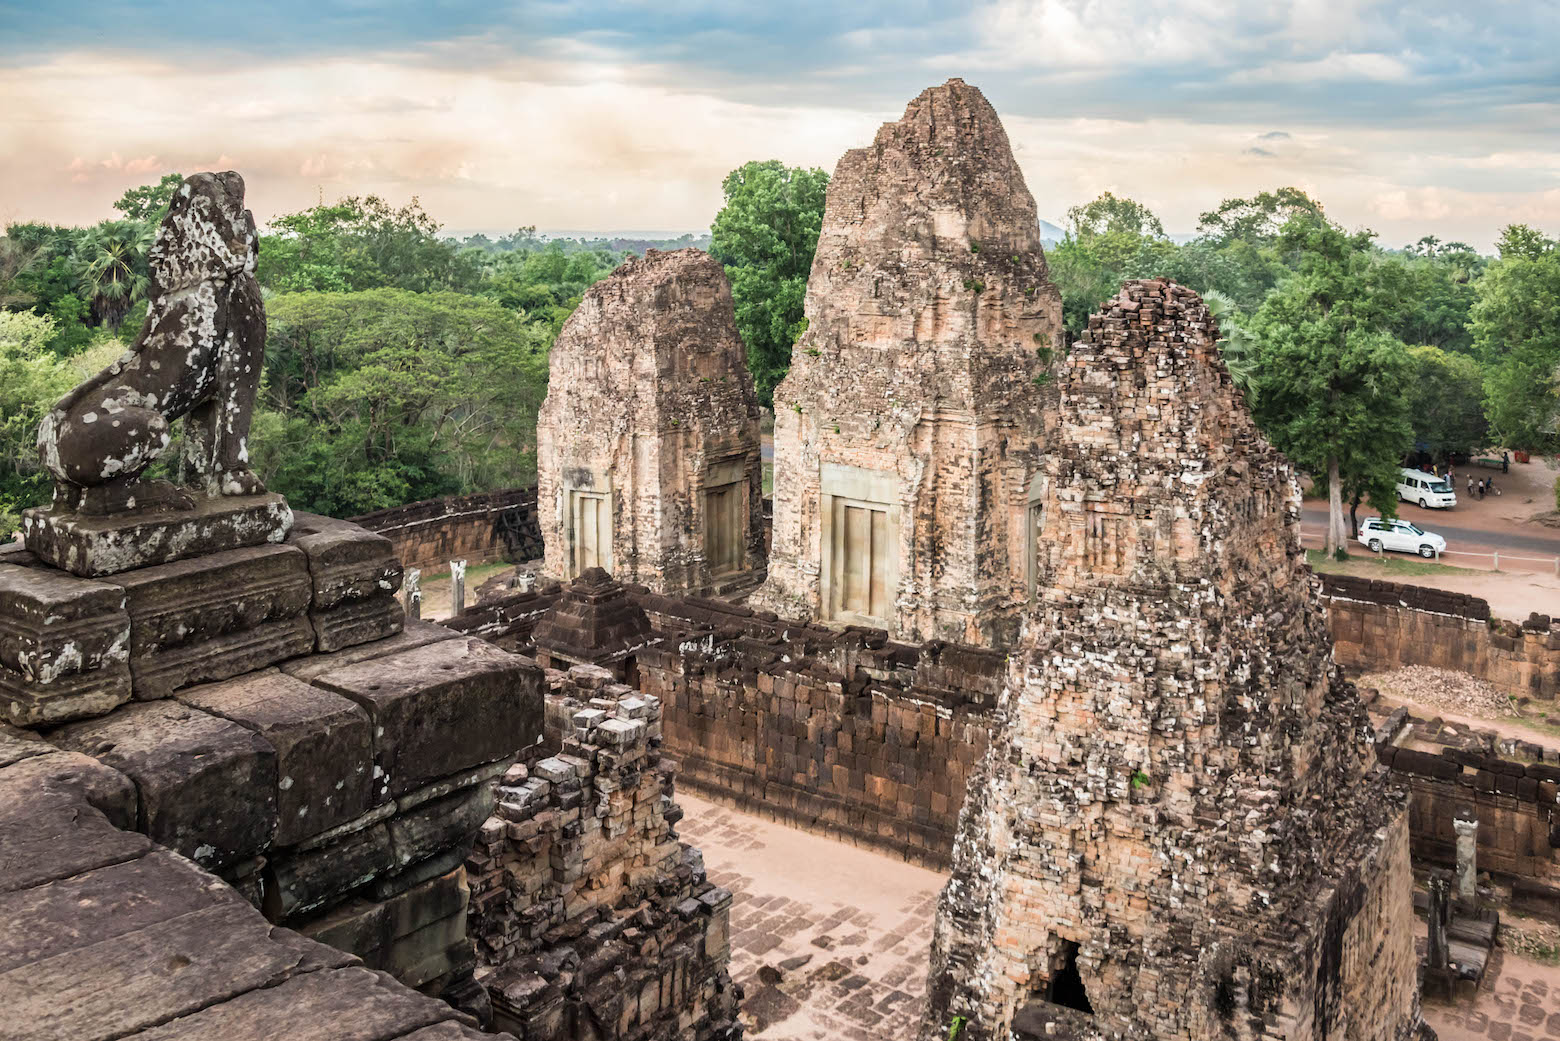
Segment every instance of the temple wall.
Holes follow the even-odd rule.
[[[1513,696],[1553,700],[1560,692],[1560,630],[1544,615],[1520,624],[1492,619],[1486,600],[1424,587],[1342,576],[1324,575],[1324,595],[1336,659],[1344,667],[1365,672],[1419,665],[1462,671],[1492,684],[1498,691]]]
[[[542,539],[536,512],[536,488],[532,486],[413,503],[353,518],[351,522],[390,539],[394,554],[406,568],[417,568],[430,573],[441,571],[453,560],[466,560],[470,566],[502,560],[523,561],[542,557]]]
[[[1560,792],[1560,757],[1553,749],[1444,722],[1414,720],[1398,709],[1378,730],[1377,754],[1410,793],[1409,822],[1413,856],[1417,863],[1450,867],[1456,864],[1454,820],[1473,814],[1477,822],[1477,869],[1501,876],[1552,905],[1560,898],[1560,831],[1555,830],[1554,814]]]
[[[987,745],[989,718],[1003,664],[1000,656],[952,645],[933,650],[886,643],[874,649],[856,637],[815,631],[765,639],[726,630],[687,633],[637,657],[642,690],[663,702],[666,748],[679,761],[681,781],[692,790],[797,827],[882,850],[937,870],[946,867],[969,774]]]

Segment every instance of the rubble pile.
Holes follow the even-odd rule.
[[[1488,682],[1459,671],[1416,665],[1385,672],[1369,673],[1360,677],[1356,684],[1362,689],[1377,689],[1383,697],[1390,700],[1409,703],[1423,709],[1440,710],[1482,718],[1501,719],[1511,715],[1511,700]]]
[[[557,753],[511,770],[498,789],[498,813],[486,823],[466,866],[471,875],[474,934],[483,966],[476,975],[492,995],[496,1024],[529,1041],[566,1041],[585,1036],[651,1041],[674,1038],[723,1039],[741,1036],[734,1014],[741,995],[728,973],[730,893],[707,881],[698,851],[678,841],[674,826],[682,812],[672,800],[673,765],[661,757],[661,710],[658,698],[640,695],[599,666],[575,665],[566,674],[549,671],[548,733]]]

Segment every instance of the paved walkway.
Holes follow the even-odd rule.
[[[891,858],[714,804],[684,792],[676,796],[687,814],[678,829],[683,839],[702,848],[710,879],[734,892],[731,914],[733,978],[745,988],[743,1015],[750,1036],[768,1041],[903,1041],[914,1036],[922,1015],[932,919],[944,876]]]
[[[1454,1008],[1432,1001],[1424,1002],[1424,1017],[1436,1030],[1441,1041],[1547,1041],[1560,1038],[1560,967],[1541,964],[1497,948],[1478,995],[1472,1002],[1464,1001]]]

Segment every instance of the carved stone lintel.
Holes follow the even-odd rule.
[[[273,493],[252,496],[197,498],[192,509],[149,509],[109,515],[90,515],[52,507],[26,510],[23,515],[24,540],[28,550],[45,563],[83,577],[98,577],[221,551],[283,541],[292,525],[292,513],[282,495]]]

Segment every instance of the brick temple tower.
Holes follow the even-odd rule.
[[[712,592],[739,586],[762,572],[765,556],[757,398],[737,328],[729,284],[720,264],[700,250],[686,249],[670,252],[649,251],[589,288],[551,350],[549,392],[538,419],[538,509],[545,547],[545,572],[567,580],[598,566],[622,581],[643,583],[658,592]]]
[[[1081,1039],[1404,1039],[1420,1031],[1405,804],[1374,759],[1364,707],[1334,667],[1316,585],[1298,542],[1299,496],[1292,469],[1257,430],[1216,352],[1216,326],[1198,296],[1170,282],[1131,282],[1094,317],[1062,367],[1058,433],[1048,446],[1036,598],[1001,701],[989,752],[970,785],[935,931],[926,1037],[944,1039],[960,1017],[960,1041],[1037,1037]]]
[[[993,107],[978,90],[955,78],[916,97],[899,122],[883,125],[871,146],[849,151],[835,168],[806,297],[807,330],[795,346],[789,373],[776,390],[774,526],[769,581],[754,601],[785,616],[881,626],[903,640],[939,638],[988,646],[1010,644],[1029,591],[1029,522],[1052,352],[1062,344],[1061,300],[1048,277],[1034,204]]]

